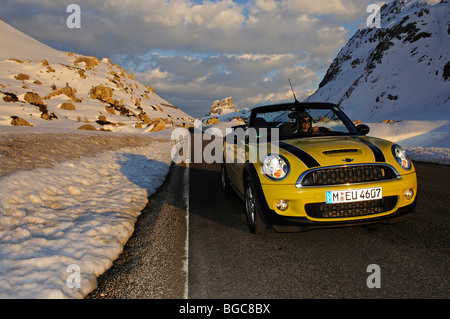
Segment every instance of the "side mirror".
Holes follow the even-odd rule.
[[[369,126],[368,126],[364,124],[359,124],[356,128],[358,132],[362,135],[366,135],[368,134],[370,130]]]

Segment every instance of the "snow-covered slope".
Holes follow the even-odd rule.
[[[97,129],[131,133],[145,132],[153,129],[160,118],[167,127],[173,122],[178,125],[188,124],[194,121],[191,117],[156,94],[151,87],[147,87],[133,78],[133,74],[128,74],[125,70],[106,59],[99,59],[56,50],[41,43],[0,20],[0,37],[1,41],[0,58],[0,127],[11,126],[12,123],[47,128],[74,129],[89,123]]]
[[[415,0],[389,2],[381,8],[381,28],[369,28],[358,30],[342,49],[329,68],[317,91],[306,100],[313,101],[328,101],[339,104],[351,118],[374,122],[388,119],[397,120],[435,120],[450,119],[450,6],[447,0],[430,6],[426,2]]]
[[[0,20],[0,159],[4,169],[0,177],[0,298],[82,298],[96,286],[96,277],[110,267],[133,232],[135,222],[151,195],[161,186],[170,168],[173,143],[170,139],[171,129],[147,134],[171,116],[175,124],[190,123],[191,118],[136,80],[124,70],[108,61],[55,50],[35,40]],[[98,129],[111,130],[119,133],[76,131],[79,126],[88,124]],[[19,120],[35,127],[13,127],[10,122]],[[159,118],[156,126],[150,120]],[[139,135],[123,133],[146,133]]]

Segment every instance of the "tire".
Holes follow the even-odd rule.
[[[245,196],[244,196],[246,212],[247,223],[250,231],[255,234],[261,234],[265,233],[268,229],[268,224],[266,221],[261,203],[261,199],[257,192],[254,184],[250,177],[247,177],[245,185]]]

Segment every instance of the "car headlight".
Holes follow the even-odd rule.
[[[399,145],[395,144],[393,145],[392,146],[392,152],[394,157],[401,167],[408,170],[411,168],[411,162],[407,157],[405,151]]]
[[[262,173],[270,179],[275,180],[281,180],[285,178],[289,173],[290,168],[287,159],[280,155],[276,154],[266,154],[261,160],[261,167]]]

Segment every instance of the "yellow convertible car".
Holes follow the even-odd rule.
[[[262,233],[271,227],[276,231],[302,231],[317,228],[346,226],[373,223],[392,223],[402,221],[415,209],[417,194],[417,182],[415,168],[400,146],[386,140],[366,136],[369,131],[369,126],[362,124],[355,126],[339,107],[330,103],[296,103],[280,104],[253,108],[247,125],[234,127],[224,138],[223,161],[221,172],[222,189],[227,193],[232,189],[244,200],[248,226],[253,233]]]

